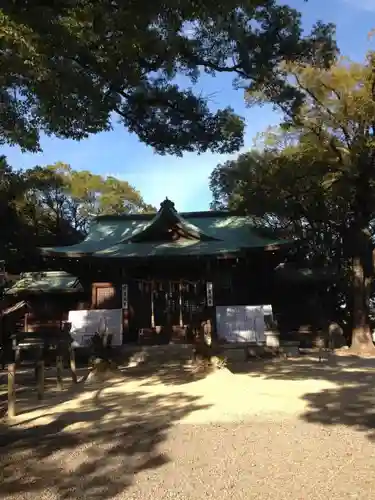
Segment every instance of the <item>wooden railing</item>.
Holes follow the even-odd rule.
[[[49,332],[54,333],[61,330],[62,325],[62,321],[60,320],[29,320],[27,324],[27,332]]]

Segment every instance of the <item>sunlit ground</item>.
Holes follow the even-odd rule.
[[[83,385],[71,389],[67,378],[63,393],[56,392],[53,376],[48,383],[44,402],[38,404],[34,393],[26,389],[18,404],[19,415],[9,424],[4,421],[0,442],[2,446],[2,487],[8,498],[34,498],[40,494],[50,498],[144,498],[151,494],[153,499],[172,498],[271,498],[275,499],[346,498],[368,498],[372,477],[375,418],[374,361],[350,357],[333,358],[320,364],[316,358],[300,357],[295,359],[237,364],[212,374],[195,374],[178,364],[126,369],[123,378],[95,386]]]

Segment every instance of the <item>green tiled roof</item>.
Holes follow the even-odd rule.
[[[154,233],[159,233],[168,226],[175,226],[188,238],[194,238],[200,240],[214,240],[215,238],[207,234],[198,226],[192,222],[190,222],[175,210],[174,203],[167,199],[161,204],[161,208],[157,213],[146,225],[141,227],[125,238],[122,243],[146,242]]]
[[[69,274],[62,271],[48,271],[46,272],[34,272],[24,273],[18,281],[14,283],[12,287],[8,289],[5,293],[9,295],[17,294],[23,292],[33,293],[44,292],[68,292],[81,291],[82,288],[77,278]]]
[[[221,254],[235,253],[239,251],[238,247],[230,242],[220,241],[208,241],[186,240],[164,243],[149,243],[121,244],[115,245],[95,253],[95,257],[116,257],[121,258],[164,256],[169,256],[178,255],[185,256],[192,255],[190,256]]]
[[[44,254],[72,256],[89,255],[100,258],[107,257],[134,257],[186,255],[205,255],[233,253],[248,249],[268,248],[291,243],[291,241],[281,240],[271,235],[266,235],[261,231],[255,228],[251,217],[223,212],[176,213],[175,221],[191,234],[196,236],[188,239],[181,239],[174,242],[158,241],[148,241],[147,236],[151,226],[157,227],[166,209],[162,209],[155,215],[148,214],[142,215],[106,216],[98,217],[92,225],[89,233],[84,241],[79,244],[63,247],[41,249]]]

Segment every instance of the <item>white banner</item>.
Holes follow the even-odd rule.
[[[266,338],[265,334],[266,326],[266,318],[268,324],[272,317],[272,305],[260,305],[258,306],[216,306],[216,324],[218,337],[228,342],[265,342]]]
[[[123,310],[127,310],[128,308],[128,284],[123,284],[122,287],[122,306]]]
[[[73,345],[82,347],[88,345],[92,336],[98,331],[101,322],[105,322],[107,326],[109,334],[112,334],[112,345],[122,345],[122,309],[114,309],[112,310],[81,310],[69,311],[69,318],[68,320],[72,326],[70,332],[74,341]]]

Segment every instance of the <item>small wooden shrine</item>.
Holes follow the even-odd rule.
[[[2,302],[2,332],[13,334],[20,332],[29,332],[48,333],[52,335],[61,331],[62,323],[68,319],[68,314],[71,309],[84,308],[90,305],[88,298],[77,278],[63,271],[46,271],[42,272],[24,272],[20,277],[11,287],[5,290]]]
[[[218,306],[232,306],[270,304],[277,305],[274,268],[283,260],[292,242],[278,239],[272,234],[255,228],[251,217],[229,212],[206,211],[202,212],[178,213],[172,201],[166,199],[156,214],[140,214],[98,217],[93,223],[85,241],[71,246],[41,249],[49,268],[62,269],[76,277],[84,290],[91,293],[89,308],[94,309],[123,309],[123,343],[139,342],[150,343],[187,342],[193,339],[195,330],[205,322],[210,323],[215,333],[215,311]]]

